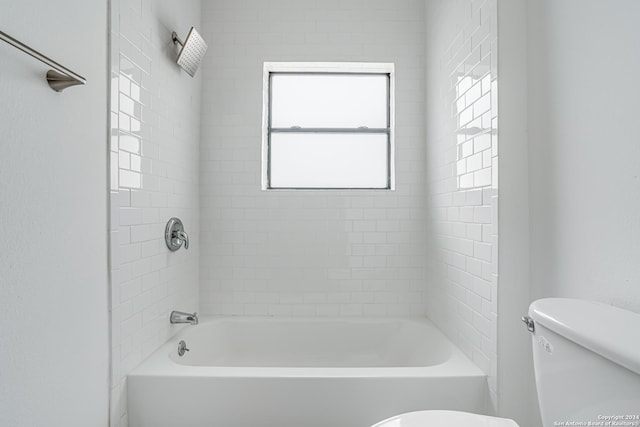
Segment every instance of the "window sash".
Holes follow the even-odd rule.
[[[306,128],[295,126],[287,128],[270,128],[270,133],[363,133],[367,134],[390,133],[390,128],[369,128],[365,127],[351,128]]]
[[[362,69],[368,69],[373,71],[333,71],[334,64],[320,64],[319,68],[325,68],[331,71],[316,71],[318,68],[312,66],[311,71],[277,71],[271,63],[265,63],[265,83],[267,87],[265,94],[265,109],[267,114],[263,116],[265,120],[265,139],[262,144],[265,149],[262,156],[266,156],[266,171],[263,171],[263,188],[269,190],[365,190],[369,189],[376,190],[394,190],[393,177],[395,173],[394,168],[393,139],[393,64],[366,64]],[[271,135],[278,133],[298,133],[333,134],[337,133],[350,134],[386,134],[386,185],[381,187],[285,187],[281,186],[275,187],[271,185]],[[293,125],[289,127],[272,127],[272,107],[273,93],[272,76],[281,74],[300,75],[326,75],[365,76],[377,75],[386,77],[386,97],[385,101],[386,119],[386,128],[360,126],[356,127],[305,127]],[[304,68],[308,64],[302,63],[293,63],[288,66],[281,68],[276,64],[279,69]],[[349,66],[362,67],[361,63],[343,64]]]
[[[385,91],[386,129],[391,129],[391,74],[388,72],[329,72],[307,71],[270,71],[268,79],[269,83],[268,98],[269,96],[268,115],[268,130],[273,129],[272,123],[273,103],[273,86],[272,82],[274,76],[282,75],[305,76],[346,76],[350,77],[379,76],[383,76],[386,78]],[[365,126],[357,127],[335,128],[331,127],[316,127],[312,129],[357,129],[368,128]],[[291,123],[291,127],[305,130],[306,126],[297,126],[296,123]],[[275,129],[283,129],[281,126]]]
[[[273,150],[269,151],[269,168],[283,160],[282,154],[276,154],[275,147],[289,144],[295,154],[295,146],[303,147],[313,141],[311,135],[315,136],[315,148],[320,150],[315,154],[307,152],[299,157],[293,169],[318,172],[318,174],[304,174],[289,176],[293,179],[288,182],[281,181],[285,170],[291,173],[292,169],[279,169],[277,180],[269,169],[269,189],[296,190],[371,190],[376,189],[381,190],[390,189],[389,135],[385,133],[371,133],[365,134],[360,132],[330,133],[287,133],[274,134]],[[363,182],[361,173],[341,175],[347,170],[356,170],[360,173],[360,166],[368,170],[372,165],[377,172],[364,172],[370,177]],[[344,141],[345,145],[339,145],[348,151],[341,154],[339,147],[336,152],[335,137],[341,139],[345,137],[351,141]],[[352,150],[361,150],[370,143],[371,148],[361,152],[355,157],[346,153]],[[384,163],[371,162],[383,153],[383,157],[378,157],[378,161],[383,160]],[[337,157],[335,163],[328,160],[327,155],[331,158]],[[342,175],[344,179],[331,179]],[[333,169],[338,175],[328,172]],[[288,141],[282,140],[285,136],[289,137]],[[284,185],[292,182],[298,185]],[[301,138],[299,142],[295,140],[297,136]],[[328,186],[322,186],[316,185],[323,183]],[[326,143],[321,142],[326,137]],[[274,181],[278,181],[274,186]]]

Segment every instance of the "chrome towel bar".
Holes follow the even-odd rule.
[[[70,70],[30,47],[1,31],[0,32],[0,39],[22,51],[45,64],[53,68],[53,70],[49,70],[46,75],[47,81],[50,87],[58,93],[71,86],[86,84],[86,79],[78,74]]]

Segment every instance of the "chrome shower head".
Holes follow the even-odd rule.
[[[194,76],[208,47],[206,43],[194,27],[191,28],[184,43],[179,39],[175,30],[172,34],[173,42],[182,45],[176,61],[178,65],[182,68],[192,77]]]

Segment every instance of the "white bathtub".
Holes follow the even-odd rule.
[[[424,409],[444,409],[484,412],[486,376],[426,319],[298,319],[264,318],[217,318],[203,321],[198,326],[186,328],[183,333],[159,349],[128,376],[128,410],[130,427],[159,427],[180,425],[197,427],[367,427],[383,419],[400,413]],[[184,340],[190,351],[180,358],[177,351],[179,340]]]

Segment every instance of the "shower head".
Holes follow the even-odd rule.
[[[179,39],[175,30],[172,34],[172,39],[174,43],[180,44],[181,48],[176,61],[178,65],[182,68],[192,77],[194,76],[206,51],[208,46],[194,27],[191,28],[184,43]]]

